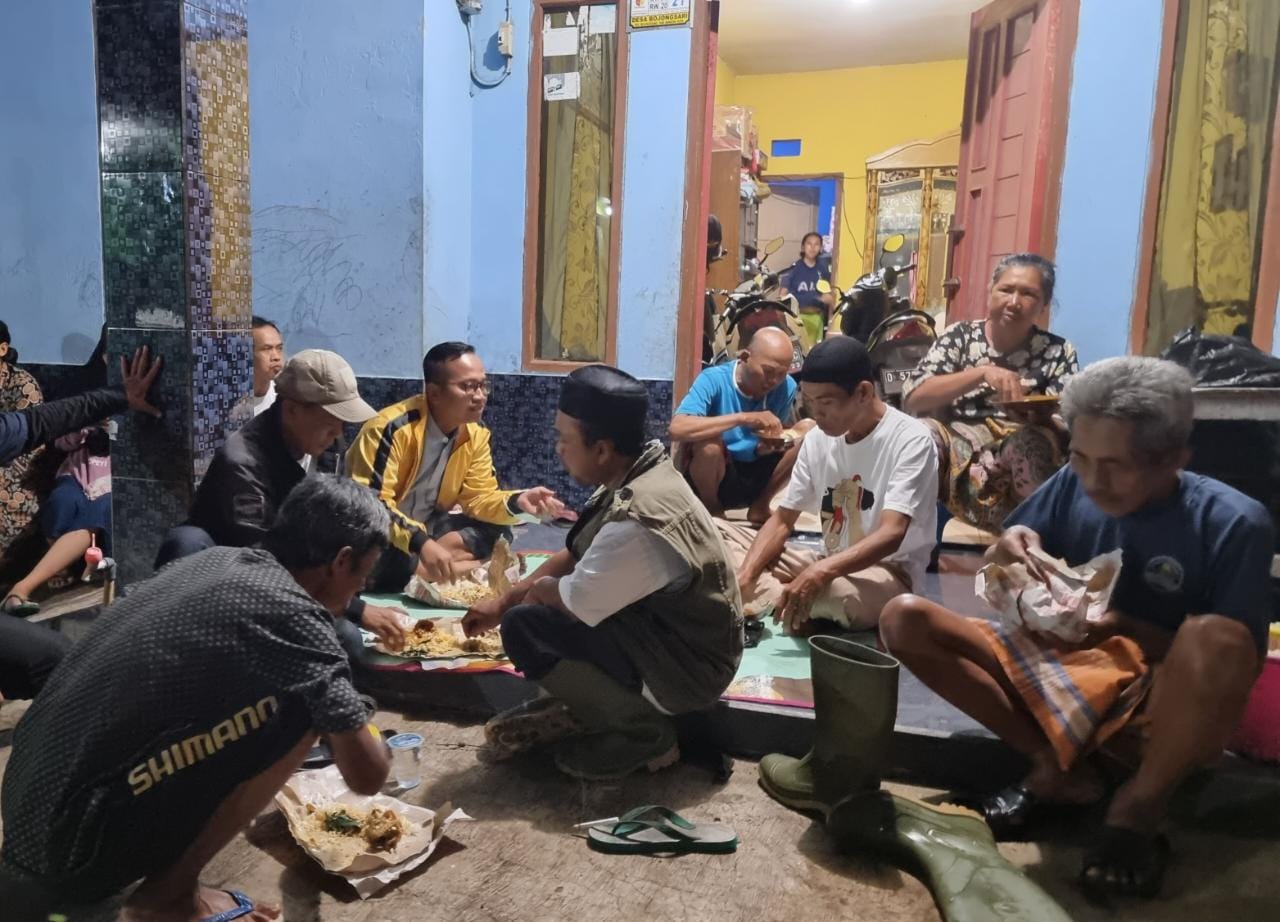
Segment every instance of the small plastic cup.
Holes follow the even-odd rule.
[[[422,782],[421,761],[421,749],[424,741],[421,735],[414,733],[401,733],[389,738],[386,742],[391,752],[392,760],[392,771],[400,790],[409,790],[418,786]]]

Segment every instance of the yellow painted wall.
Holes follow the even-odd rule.
[[[715,101],[716,105],[730,105],[735,104],[737,74],[723,59],[717,56],[716,65]]]
[[[962,117],[966,61],[950,61],[787,74],[738,75],[733,82],[733,104],[752,107],[761,149],[768,153],[772,139],[802,139],[801,156],[769,159],[769,172],[775,175],[844,172],[843,208],[847,221],[842,220],[839,238],[840,256],[836,279],[845,286],[861,274],[866,210],[865,159],[906,141],[931,138],[958,128]]]

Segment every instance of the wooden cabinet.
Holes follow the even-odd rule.
[[[741,267],[746,263],[746,250],[757,246],[757,220],[758,202],[744,202],[741,198],[743,159],[738,150],[717,150],[712,153],[710,188],[710,210],[721,222],[723,237],[722,244],[727,254],[708,269],[707,287],[718,289],[734,289],[742,279]]]
[[[948,234],[955,209],[960,141],[959,129],[933,139],[907,142],[866,160],[867,205],[866,234],[864,240],[864,273],[877,269],[886,238],[901,233],[907,241],[898,253],[885,256],[885,264],[904,265],[914,261],[918,268],[900,278],[895,295],[910,298],[911,305],[932,314],[942,323],[948,304],[944,282],[948,274]]]

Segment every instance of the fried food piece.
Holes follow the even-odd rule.
[[[373,807],[366,818],[362,833],[365,840],[373,850],[392,851],[399,842],[404,832],[403,821],[395,811],[377,807]]]
[[[464,640],[461,645],[464,652],[488,654],[500,654],[504,652],[500,633],[497,629],[493,629]]]

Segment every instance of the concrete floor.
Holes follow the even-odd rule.
[[[705,770],[684,764],[652,776],[610,784],[583,784],[560,775],[546,758],[537,757],[494,767],[475,758],[483,736],[479,725],[413,719],[383,711],[378,723],[424,733],[426,781],[407,798],[432,808],[449,801],[470,813],[477,822],[451,826],[450,837],[428,864],[371,900],[360,902],[343,881],[326,875],[293,842],[279,813],[267,812],[213,861],[204,878],[209,885],[239,887],[259,899],[283,905],[287,922],[402,922],[439,919],[486,920],[635,919],[740,920],[931,920],[939,918],[927,890],[911,877],[872,861],[840,855],[817,824],[772,802],[758,787],[756,763],[739,760],[730,782],[718,785]],[[1110,912],[1086,904],[1071,887],[1085,836],[1054,845],[1012,844],[1001,849],[1046,888],[1076,920],[1167,922],[1243,922],[1280,919],[1280,900],[1273,890],[1280,843],[1181,831],[1174,837],[1177,859],[1163,899]],[[570,829],[572,823],[611,815],[644,803],[664,803],[693,817],[732,824],[743,841],[736,855],[659,858],[605,856],[591,851]],[[113,916],[109,906],[71,916],[77,922],[104,922]],[[901,793],[928,794],[924,789],[888,785]],[[8,757],[8,745],[0,745],[0,772]]]
[[[518,920],[604,919],[773,920],[931,920],[940,918],[926,889],[912,877],[870,860],[839,854],[818,824],[775,803],[758,788],[756,763],[738,759],[732,779],[719,785],[705,769],[683,764],[656,775],[612,784],[583,784],[560,775],[546,758],[535,757],[501,766],[486,765],[475,758],[482,736],[479,724],[413,718],[384,710],[378,725],[424,733],[426,782],[405,799],[434,808],[450,800],[477,820],[454,827],[432,861],[373,899],[361,903],[342,880],[326,875],[291,839],[281,816],[270,810],[213,861],[205,877],[206,884],[240,888],[261,900],[282,905],[287,922],[402,922],[437,919]],[[1071,884],[1094,824],[1085,816],[1073,828],[1059,829],[1052,842],[1003,844],[1002,852],[1058,899],[1075,920],[1250,922],[1280,918],[1280,897],[1273,886],[1280,850],[1274,822],[1261,836],[1243,836],[1241,823],[1231,819],[1174,832],[1175,859],[1161,900],[1103,911],[1085,902]],[[663,803],[696,818],[729,823],[743,840],[736,855],[691,855],[674,859],[606,856],[590,851],[570,827],[575,822],[608,816],[645,803]],[[563,531],[544,527],[521,529],[517,546],[550,550],[563,542]],[[970,567],[946,566],[937,589],[972,596]],[[0,778],[9,753],[6,728],[22,709],[11,704],[0,709]],[[106,905],[70,916],[77,922],[107,922],[115,913]],[[60,619],[59,629],[75,637],[85,626],[75,616]],[[889,783],[889,789],[924,797],[939,792]],[[72,608],[98,601],[85,594],[55,608]],[[967,576],[946,586],[948,570]]]

